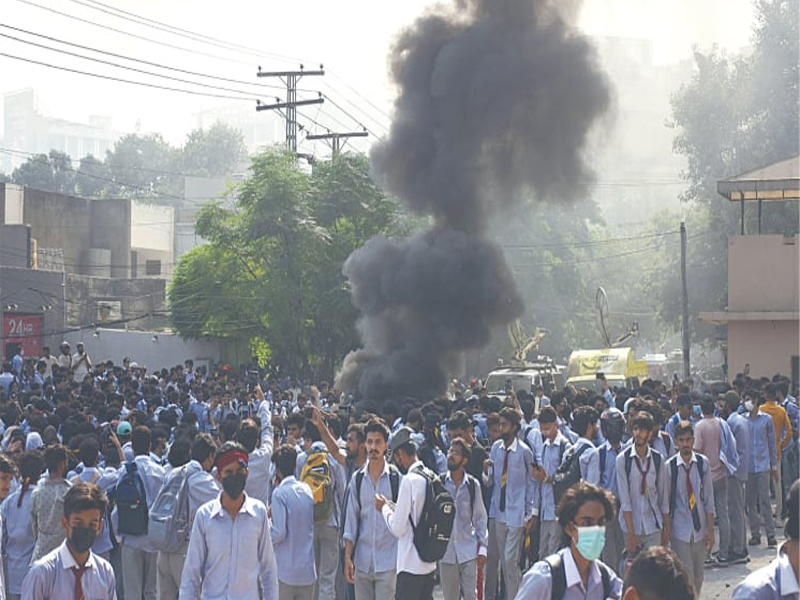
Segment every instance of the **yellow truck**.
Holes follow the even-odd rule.
[[[622,387],[631,388],[648,377],[647,365],[646,361],[634,360],[632,348],[619,347],[594,350],[581,350],[573,351],[569,359],[567,371],[567,386],[571,384],[579,388],[586,388],[600,391],[601,385],[597,375],[602,373],[610,387]]]

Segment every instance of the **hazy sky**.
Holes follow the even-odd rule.
[[[326,91],[349,115],[330,104],[302,108],[306,122],[312,119],[335,130],[358,129],[360,121],[378,136],[387,131],[393,91],[386,78],[386,58],[394,35],[433,2],[422,0],[295,0],[288,2],[177,0],[103,0],[105,5],[233,43],[259,49],[265,56],[259,57],[204,44],[118,18],[95,0],[2,0],[1,24],[155,63],[253,83],[279,83],[255,78],[257,64],[266,70],[293,69],[301,59],[308,68],[324,62],[328,74],[323,78],[308,77],[301,82],[301,88]],[[142,132],[160,131],[173,143],[180,143],[193,124],[192,113],[232,101],[192,96],[105,81],[0,57],[0,93],[31,87],[36,88],[40,110],[51,116],[85,123],[91,114],[111,116],[117,131],[133,131],[138,119]],[[580,26],[591,34],[652,38],[655,63],[670,63],[690,55],[692,43],[707,47],[714,42],[731,51],[748,45],[753,15],[752,0],[586,0],[580,16]],[[0,37],[0,52],[71,68],[183,88],[191,86],[125,71]],[[155,44],[87,24],[41,9],[33,4],[165,43],[186,47],[205,56]],[[68,48],[57,43],[0,27],[0,33],[60,48]],[[253,92],[256,88],[242,84],[203,79],[204,83]],[[68,50],[118,62],[117,58],[98,55],[73,47]],[[267,101],[284,91],[261,89]],[[177,77],[198,78],[169,71],[159,71]],[[234,102],[250,109],[254,104],[249,100]],[[206,89],[208,93],[228,94],[223,91]],[[124,63],[148,70],[153,67]]]

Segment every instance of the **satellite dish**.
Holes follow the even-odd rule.
[[[611,347],[611,341],[607,329],[607,325],[610,316],[610,312],[607,295],[603,287],[598,287],[596,294],[596,316],[597,324],[601,337],[602,342],[604,347],[607,348]]]

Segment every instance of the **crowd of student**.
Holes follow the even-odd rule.
[[[131,361],[93,365],[82,344],[73,355],[65,344],[58,355],[8,361],[0,375],[0,510],[5,577],[0,593],[12,598],[113,598],[142,599],[253,598],[366,600],[431,598],[437,577],[445,600],[476,600],[574,598],[699,598],[705,568],[748,562],[748,545],[777,545],[776,522],[786,521],[786,539],[770,571],[744,581],[737,597],[771,597],[763,590],[797,590],[797,559],[798,406],[784,377],[758,381],[740,375],[730,387],[703,394],[686,385],[645,381],[636,392],[604,388],[601,394],[575,389],[491,397],[479,384],[420,406],[354,404],[325,383],[305,388],[290,379],[264,378],[257,370],[195,367],[191,361],[152,373]],[[439,553],[431,550],[421,533],[440,498],[447,498],[455,512]]]

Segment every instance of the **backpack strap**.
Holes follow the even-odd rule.
[[[668,458],[671,448],[672,440],[668,433],[664,431],[659,431],[660,435],[664,444],[667,456]]]
[[[400,473],[398,469],[393,465],[389,465],[389,477],[392,499],[396,504],[399,493],[400,477]]]
[[[556,553],[546,557],[544,560],[549,565],[551,576],[551,600],[562,600],[566,590],[566,574],[565,569],[561,555]]]
[[[600,474],[601,479],[605,470],[608,449],[604,444],[600,449]]]
[[[474,515],[474,508],[476,492],[476,487],[477,481],[474,477],[467,473],[465,473],[467,479],[469,496],[470,496],[470,500],[471,514]]]
[[[595,563],[598,567],[600,571],[602,583],[603,591],[603,598],[610,598],[612,589],[611,588],[611,578],[608,567],[601,562],[597,561]]]
[[[669,461],[671,474],[671,483],[669,501],[670,514],[671,518],[675,515],[674,514],[676,503],[676,493],[678,473],[677,459]]]

